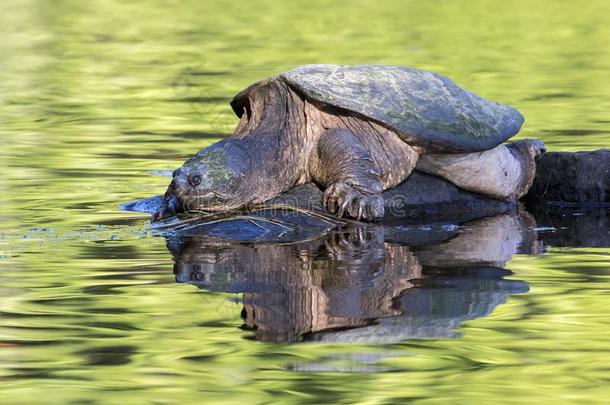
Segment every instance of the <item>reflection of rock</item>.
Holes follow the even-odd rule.
[[[188,237],[179,242],[169,238],[168,246],[174,255],[176,281],[195,284],[204,289],[242,293],[244,307],[242,314],[246,328],[253,330],[256,338],[267,341],[290,342],[308,340],[394,342],[413,337],[435,337],[452,336],[452,329],[459,326],[462,321],[488,315],[511,294],[527,291],[527,284],[502,278],[510,272],[492,265],[501,265],[510,258],[525,241],[531,246],[531,236],[522,225],[532,218],[501,216],[482,222],[471,223],[464,232],[447,234],[453,238],[443,243],[414,247],[414,252],[407,246],[389,242],[385,235],[386,228],[379,226],[355,227],[330,233],[326,238],[284,245],[274,244],[233,244],[203,237]]]
[[[536,216],[537,226],[541,229],[540,238],[547,245],[559,247],[610,247],[610,206],[604,207],[555,207],[550,205],[542,207],[534,207],[531,212]]]

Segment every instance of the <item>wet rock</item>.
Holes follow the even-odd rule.
[[[527,209],[535,215],[539,227],[554,229],[548,236],[551,245],[561,244],[560,239],[567,245],[606,246],[610,243],[607,225],[607,212],[610,208],[610,149],[591,152],[556,152],[543,155],[538,164],[536,179],[533,187],[524,199]],[[383,193],[386,215],[381,223],[387,226],[391,238],[410,245],[418,245],[425,241],[429,242],[454,232],[452,227],[447,228],[445,224],[457,224],[476,219],[503,214],[515,214],[519,209],[519,203],[497,200],[460,189],[443,179],[415,171],[400,185]],[[250,210],[219,221],[202,220],[191,222],[185,220],[186,214],[157,225],[156,230],[162,234],[196,235],[201,234],[236,240],[281,241],[291,241],[305,239],[321,234],[339,225],[330,217],[321,217],[302,211],[271,208]],[[312,182],[296,187],[269,201],[268,206],[290,206],[323,213],[322,199],[323,191]],[[158,209],[163,197],[157,196],[122,205],[123,210],[151,213]],[[596,215],[595,223],[587,223],[589,216],[579,218],[582,209],[595,206],[604,211],[602,215]],[[576,234],[564,235],[563,228],[574,229],[576,225],[580,231]],[[577,210],[575,214],[565,209]]]
[[[524,199],[530,205],[551,203],[557,205],[591,204],[606,203],[610,204],[610,149],[601,149],[596,151],[586,152],[552,152],[544,154],[538,161],[536,175],[533,185]]]
[[[512,212],[516,209],[517,203],[497,200],[474,193],[460,189],[447,181],[437,177],[414,171],[406,180],[394,188],[383,192],[386,213],[383,223],[390,223],[399,219],[401,223],[410,223],[454,221],[465,221],[488,216]],[[286,204],[318,211],[324,211],[321,203],[323,191],[313,183],[308,183],[294,188],[283,194],[269,201],[270,204]]]

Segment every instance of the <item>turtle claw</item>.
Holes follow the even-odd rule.
[[[345,183],[338,182],[333,184],[326,189],[324,195],[324,205],[329,212],[336,215],[341,219],[344,215],[358,220],[371,221],[384,216],[384,205],[383,198],[378,194],[371,194],[365,193]]]

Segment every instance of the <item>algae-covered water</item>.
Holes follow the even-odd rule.
[[[481,95],[517,107],[527,119],[520,137],[540,137],[551,150],[590,150],[610,146],[610,5],[605,1],[284,1],[3,1],[0,18],[0,404],[353,403],[604,403],[610,395],[610,308],[608,297],[610,258],[607,209],[591,213],[575,210],[552,222],[545,213],[531,217],[507,216],[475,223],[401,227],[359,235],[334,234],[293,244],[248,244],[193,238],[177,242],[150,234],[146,215],[119,211],[120,203],[162,193],[169,179],[159,175],[174,168],[195,151],[231,133],[237,121],[227,104],[233,94],[254,81],[303,63],[377,63],[413,66],[438,71]]]

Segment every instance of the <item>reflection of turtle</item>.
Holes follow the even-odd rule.
[[[270,244],[234,244],[195,237],[182,239],[181,243],[172,243],[172,239],[168,239],[168,248],[174,253],[176,281],[194,284],[202,288],[243,294],[243,315],[246,328],[254,330],[256,339],[280,342],[302,341],[308,334],[320,331],[360,327],[370,324],[370,319],[399,315],[393,307],[393,299],[405,289],[412,287],[410,280],[419,276],[421,268],[407,246],[384,246],[382,229],[377,232],[360,235],[331,234],[328,238],[286,245]]]
[[[502,260],[509,260],[516,251],[528,247],[522,242],[535,240],[535,233],[528,225],[528,218],[500,216],[472,222],[460,233],[446,233],[445,237],[416,246],[407,246],[394,238],[406,232],[374,225],[369,225],[333,231],[321,238],[285,244],[263,243],[233,243],[202,236],[168,237],[167,245],[173,256],[176,281],[193,284],[207,290],[242,293],[244,327],[254,330],[255,339],[280,342],[290,342],[306,340],[359,341],[371,343],[387,343],[401,341],[411,337],[446,337],[465,320],[485,316],[510,295],[527,291],[527,284],[516,280],[503,280],[511,272],[502,268],[505,263],[491,261],[489,252],[503,253]]]
[[[405,179],[416,166],[422,171],[442,176],[462,188],[501,199],[515,199],[523,196],[531,184],[535,171],[534,159],[545,147],[540,141],[520,141],[507,146],[501,144],[519,131],[524,118],[513,108],[486,100],[459,87],[448,79],[435,73],[410,68],[368,65],[357,66],[307,65],[254,84],[237,95],[230,104],[240,119],[234,135],[200,151],[175,172],[161,209],[154,216],[154,220],[170,216],[180,210],[225,211],[268,200],[296,185],[312,180],[325,187],[324,204],[330,212],[369,220],[384,215],[382,191],[395,186]]]

